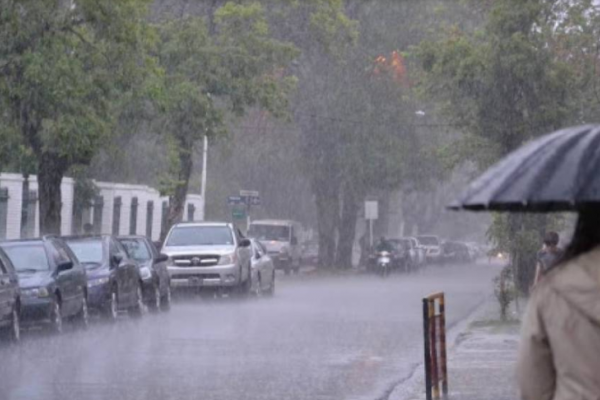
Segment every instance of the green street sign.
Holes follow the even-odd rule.
[[[243,209],[233,209],[232,211],[232,215],[233,219],[246,219],[246,211]]]

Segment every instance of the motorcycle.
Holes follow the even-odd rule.
[[[392,267],[392,256],[390,252],[385,251],[381,251],[377,253],[376,264],[376,271],[381,277],[386,278],[389,274]]]

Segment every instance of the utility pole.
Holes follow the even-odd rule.
[[[201,181],[201,186],[202,208],[202,221],[206,220],[206,196],[207,174],[207,166],[208,144],[208,140],[207,135],[204,136],[203,151],[203,163]]]

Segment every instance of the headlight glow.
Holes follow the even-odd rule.
[[[140,275],[142,279],[148,279],[152,277],[152,273],[149,267],[143,267],[141,268],[140,269]]]
[[[99,286],[105,284],[109,282],[109,277],[102,277],[104,278],[99,278],[88,281],[88,287],[92,287]]]
[[[49,297],[49,292],[47,288],[45,287],[41,287],[39,288],[35,288],[22,290],[22,294],[25,296],[30,297],[37,297],[42,298]]]

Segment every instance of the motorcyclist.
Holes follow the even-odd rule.
[[[382,236],[379,241],[376,247],[376,251],[379,252],[390,252],[390,253],[394,251],[394,247],[393,246],[385,237],[386,236]]]

